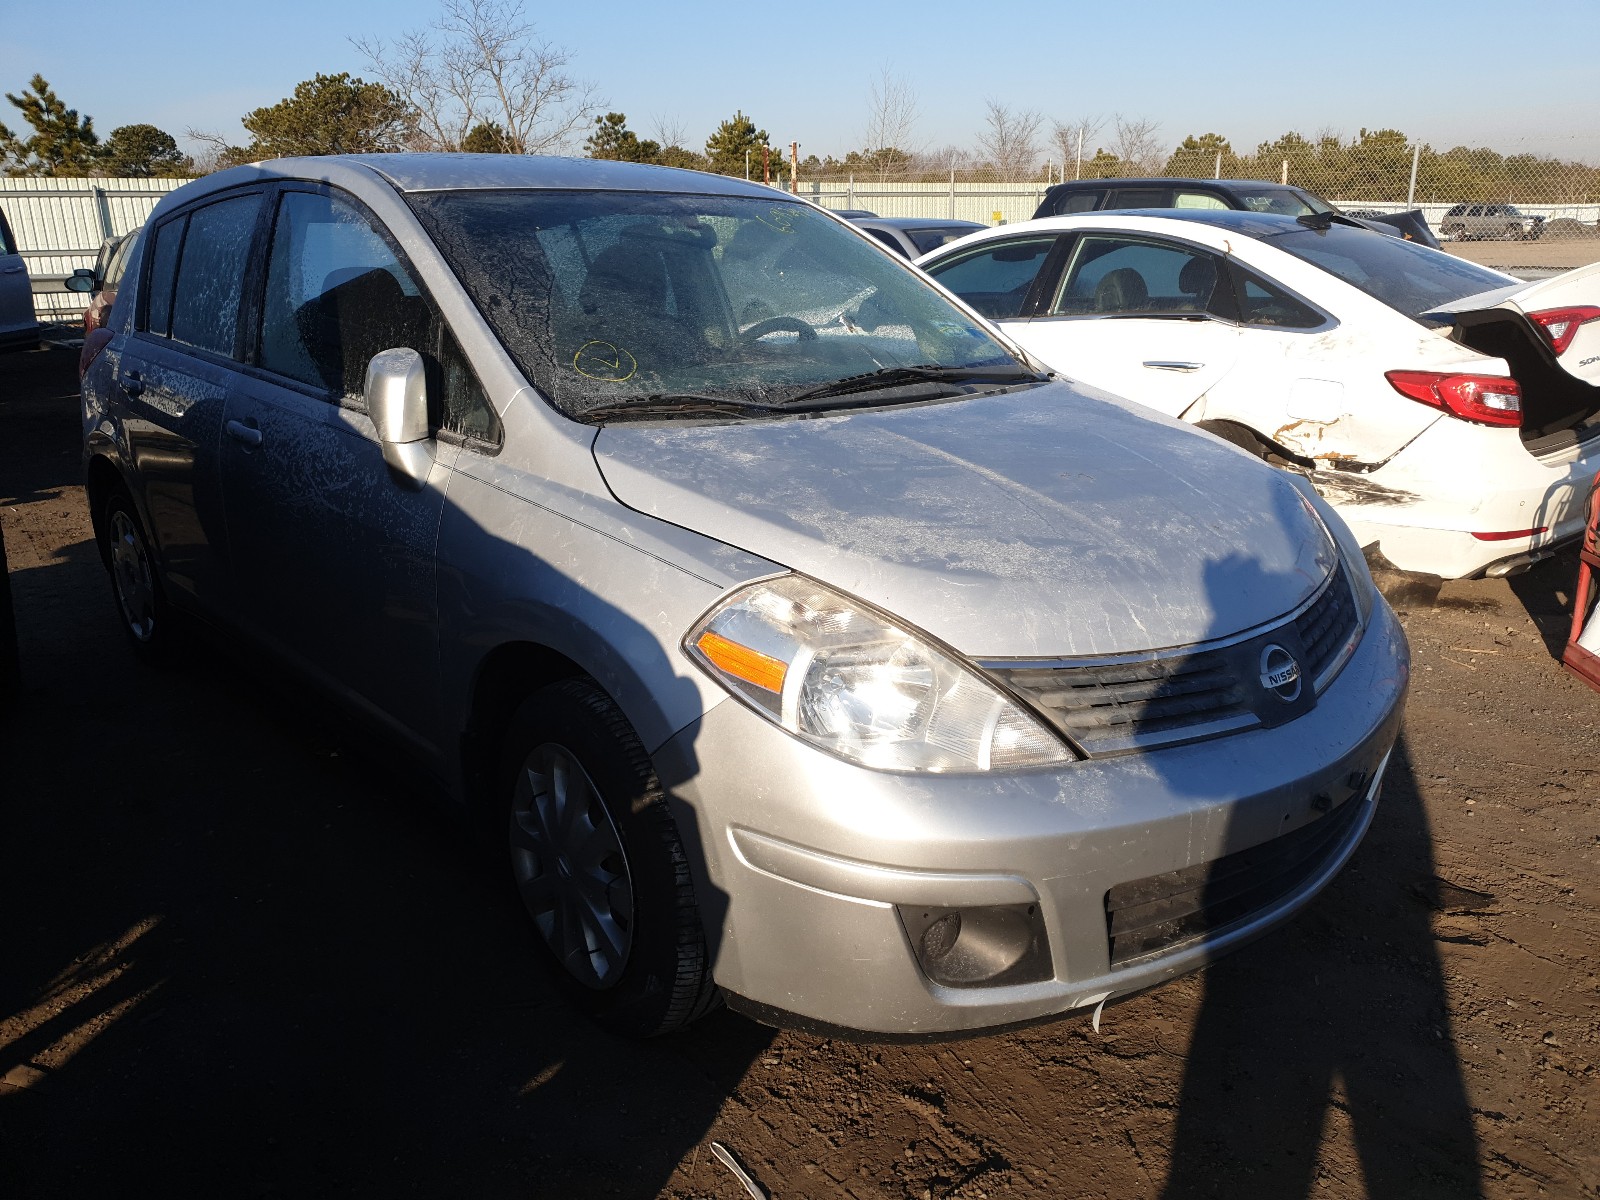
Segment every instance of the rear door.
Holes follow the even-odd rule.
[[[1011,331],[1024,346],[1063,374],[1138,402],[1170,416],[1178,416],[1227,374],[1237,358],[1239,333],[1220,257],[1202,248],[1147,235],[1098,232],[1076,238],[1056,283],[1037,305],[1038,314]]]
[[[143,501],[144,516],[163,563],[165,583],[200,607],[227,609],[226,543],[217,455],[224,408],[237,381],[242,337],[241,305],[255,262],[263,193],[256,190],[229,193],[165,220],[153,230],[133,336],[124,343],[113,382],[134,476],[135,495]]]
[[[1049,269],[1070,237],[1052,233],[1034,233],[983,242],[922,266],[931,276],[981,314],[1016,335],[1021,331],[1025,314],[1035,308],[1046,279],[1054,273]]]

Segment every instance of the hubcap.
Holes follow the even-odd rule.
[[[549,742],[532,750],[518,774],[513,798],[510,833],[513,870],[524,904],[551,950],[576,980],[595,990],[613,985],[627,963],[633,923],[633,893],[627,862],[618,831],[582,765],[563,747]]]
[[[119,507],[112,512],[110,522],[112,570],[114,589],[125,621],[134,637],[142,642],[150,640],[154,631],[154,587],[151,569],[142,539],[131,517]]]

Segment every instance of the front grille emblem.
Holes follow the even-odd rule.
[[[1300,667],[1294,657],[1281,645],[1270,644],[1262,650],[1260,665],[1260,682],[1262,687],[1286,703],[1292,703],[1300,697],[1302,684]]]

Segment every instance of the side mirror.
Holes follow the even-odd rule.
[[[426,378],[422,358],[414,349],[392,348],[378,353],[370,360],[367,370],[364,393],[367,409],[380,440],[385,461],[399,480],[412,489],[422,489],[434,464],[434,444],[429,430]]]
[[[68,291],[87,294],[95,291],[95,278],[93,268],[77,268],[64,281],[64,286]]]

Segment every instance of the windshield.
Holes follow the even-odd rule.
[[[1243,208],[1254,212],[1278,214],[1296,217],[1334,211],[1332,207],[1315,196],[1285,188],[1236,189],[1236,193]]]
[[[1463,298],[1506,286],[1511,281],[1498,273],[1410,241],[1364,229],[1334,224],[1325,230],[1294,231],[1264,239],[1272,245],[1325,270],[1371,296],[1412,317]]]
[[[884,387],[928,391],[938,371],[993,367],[1000,377],[1030,373],[1007,350],[921,278],[809,205],[779,198],[662,194],[625,191],[466,190],[411,194],[408,199],[498,337],[526,375],[562,412],[577,419],[611,417],[630,404],[653,414],[679,403],[687,416],[803,400],[817,408],[839,380],[884,379]],[[855,384],[845,389],[853,406],[875,387]]]

